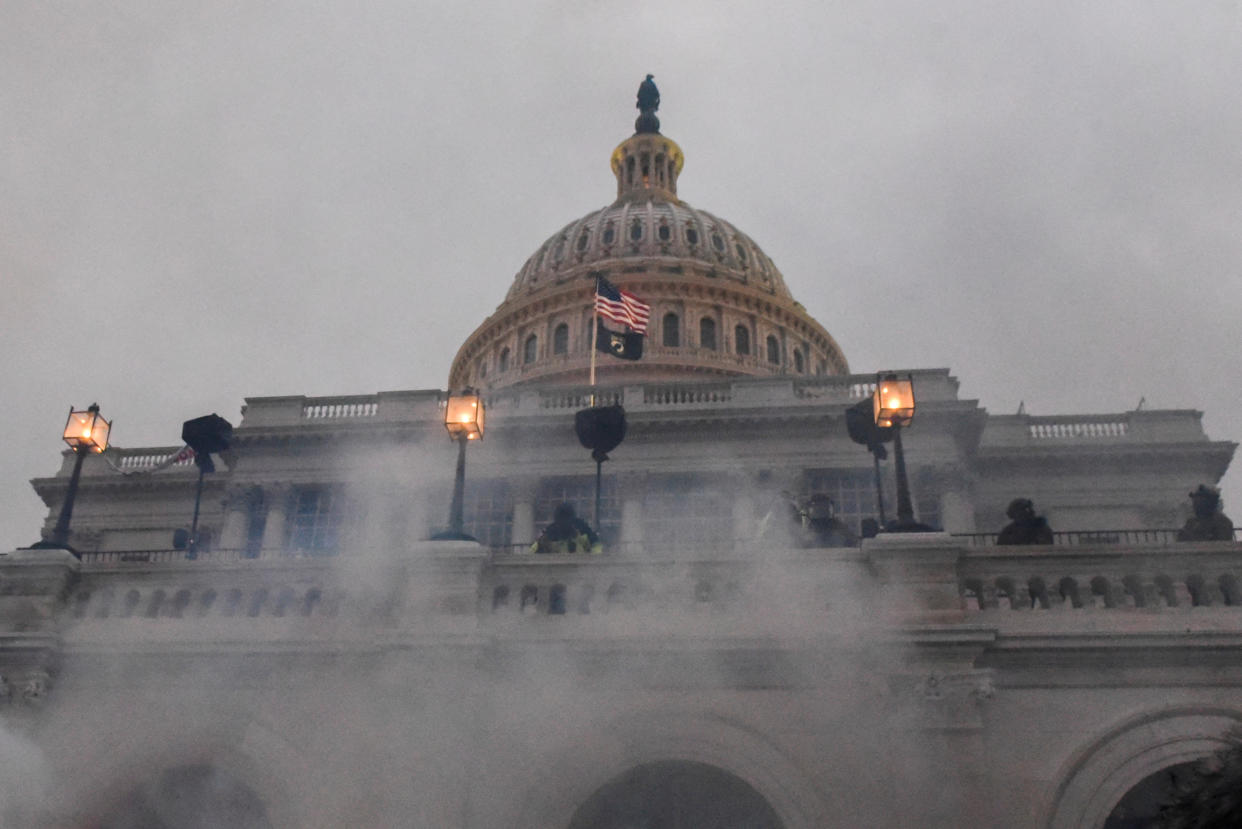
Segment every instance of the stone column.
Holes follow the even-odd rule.
[[[217,547],[223,550],[241,550],[245,545],[247,526],[249,515],[249,491],[247,487],[234,486],[229,489],[224,500],[224,514],[223,525]]]
[[[751,540],[755,538],[757,526],[756,510],[754,493],[756,486],[753,476],[744,472],[736,472],[728,477],[733,493],[731,516],[732,524],[732,537],[735,543]]]
[[[431,533],[430,525],[431,525],[429,505],[430,493],[424,489],[417,489],[410,493],[406,508],[405,533],[407,538],[412,541],[425,541]]]
[[[618,480],[622,508],[620,542],[623,547],[640,547],[644,542],[643,519],[643,499],[646,488],[646,475],[639,473],[627,473],[620,476]]]
[[[280,556],[285,550],[286,520],[292,489],[290,485],[283,483],[263,485],[264,500],[267,508],[267,512],[262,541],[262,557]]]
[[[528,545],[534,542],[539,532],[535,525],[534,507],[538,485],[538,478],[531,476],[520,476],[512,483],[513,511],[513,521],[510,541],[516,549],[517,545]]]
[[[975,533],[976,529],[973,504],[963,491],[957,488],[944,490],[940,499],[940,510],[943,527],[946,532],[953,533]]]

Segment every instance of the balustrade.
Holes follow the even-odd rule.
[[[368,418],[378,415],[379,405],[378,397],[373,396],[363,397],[329,398],[308,398],[302,408],[302,418],[314,420]]]
[[[1110,610],[1130,608],[1151,610],[1216,606],[1242,607],[1239,579],[1242,575],[1242,551],[1228,542],[1187,543],[1184,548],[1164,547],[1158,553],[1145,551],[1142,547],[1123,547],[1120,551],[1111,545],[1086,545],[1070,550],[1012,547],[974,548],[966,551],[958,566],[960,590],[966,610]]]

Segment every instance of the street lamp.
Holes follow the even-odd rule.
[[[902,428],[910,426],[915,412],[915,401],[912,379],[909,374],[902,377],[892,373],[882,373],[877,376],[876,388],[873,397],[873,417],[877,428],[891,428],[893,433],[895,469],[897,481],[897,519],[886,529],[899,532],[911,532],[926,531],[932,528],[915,521],[910,495],[901,434]]]
[[[445,411],[445,426],[451,438],[458,443],[458,455],[453,495],[450,510],[449,530],[438,534],[434,538],[442,539],[475,540],[464,532],[464,489],[466,446],[469,441],[483,438],[485,411],[482,396],[472,389],[466,387],[459,394],[449,394]]]
[[[93,403],[86,411],[71,410],[62,437],[75,453],[76,457],[68,486],[56,524],[50,537],[31,545],[35,549],[65,549],[78,555],[68,544],[70,521],[79,484],[83,461],[88,453],[101,453],[107,448],[111,423],[101,418],[99,405]]]

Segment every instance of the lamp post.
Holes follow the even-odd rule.
[[[466,446],[469,441],[483,438],[485,414],[482,396],[467,387],[457,394],[450,393],[445,409],[445,426],[452,439],[458,443],[458,454],[453,494],[450,510],[449,528],[446,533],[439,533],[435,537],[441,539],[475,540],[464,533],[464,490]]]
[[[928,531],[929,527],[915,521],[911,500],[901,435],[902,427],[907,427],[912,421],[915,411],[915,400],[911,375],[901,377],[892,373],[882,373],[877,376],[876,387],[873,398],[873,410],[874,422],[879,429],[891,428],[894,442],[894,458],[897,483],[897,519],[887,528],[891,531],[906,532]]]
[[[56,524],[50,537],[31,545],[36,549],[65,549],[77,554],[68,543],[70,521],[79,484],[82,466],[86,455],[91,452],[101,453],[107,448],[111,423],[101,418],[99,405],[93,403],[86,411],[71,410],[62,437],[74,452],[76,456],[69,483]]]

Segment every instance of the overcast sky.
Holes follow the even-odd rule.
[[[56,471],[67,408],[99,401],[121,446],[177,444],[182,420],[215,411],[236,422],[244,396],[358,394],[390,389],[443,387],[455,349],[500,301],[519,266],[555,230],[614,198],[609,152],[633,131],[635,89],[649,71],[660,85],[662,130],[687,152],[679,195],[741,227],[775,260],[795,297],[836,337],[856,373],[895,367],[950,367],[969,397],[996,413],[1116,412],[1145,406],[1200,409],[1212,439],[1242,439],[1242,99],[1242,15],[1236,2],[932,3],[574,2],[56,2],[17,0],[0,5],[0,382],[0,549],[36,541],[44,510],[26,480]],[[1237,503],[1242,471],[1226,479],[1226,506]]]

